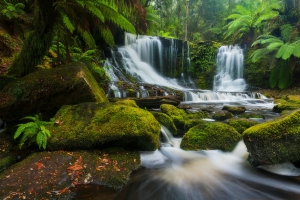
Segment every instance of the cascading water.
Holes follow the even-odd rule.
[[[152,152],[141,152],[141,158],[142,164],[146,169],[142,170],[133,177],[126,188],[126,197],[121,199],[150,200],[154,199],[165,200],[173,199],[176,200],[207,200],[224,199],[237,200],[300,199],[300,188],[299,181],[290,176],[300,176],[300,170],[290,163],[285,163],[281,165],[267,166],[269,167],[261,166],[261,167],[276,174],[274,174],[252,167],[245,161],[248,154],[246,147],[242,141],[238,143],[235,149],[231,152],[223,152],[215,150],[197,151],[184,151],[179,148],[180,139],[174,138],[166,131],[163,135],[167,136],[166,143],[159,150]],[[282,173],[283,176],[277,175]]]
[[[165,87],[183,91],[184,103],[213,102],[238,102],[249,105],[249,101],[257,103],[257,99],[260,99],[259,103],[265,104],[266,97],[258,93],[252,92],[246,92],[240,93],[247,87],[243,78],[243,50],[238,46],[224,46],[219,49],[217,61],[218,65],[218,73],[215,77],[214,83],[215,87],[215,91],[195,89],[195,85],[189,74],[189,44],[185,45],[182,41],[170,39],[165,39],[161,43],[161,38],[150,36],[142,36],[125,33],[125,46],[119,48],[115,51],[111,52],[111,58],[107,59],[108,73],[112,78],[112,82],[119,81],[123,81],[132,83],[125,74],[128,74],[134,78],[139,85],[136,89],[136,96],[141,98],[148,97],[147,93],[142,94],[140,89],[145,83],[159,87]],[[178,54],[181,50],[181,66],[177,65]],[[177,79],[173,77],[176,69],[178,74],[182,74]],[[121,97],[127,96],[123,92]],[[183,50],[186,45],[187,51]],[[157,94],[156,90],[153,94]],[[111,86],[117,86],[115,84]]]
[[[221,46],[219,49],[217,56],[217,74],[214,78],[214,91],[237,92],[241,92],[245,90],[246,88],[246,84],[243,78],[244,64],[244,59],[243,50],[237,45],[233,46],[232,45],[228,46]]]

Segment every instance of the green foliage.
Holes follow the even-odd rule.
[[[23,10],[25,6],[23,3],[18,3],[14,4],[6,1],[7,0],[3,0],[2,4],[1,2],[0,5],[0,14],[9,19],[16,18],[20,15],[23,14],[25,14],[24,10]]]
[[[38,114],[34,116],[29,116],[22,118],[25,119],[32,120],[32,122],[28,122],[24,124],[19,124],[17,129],[14,135],[14,139],[16,139],[22,135],[21,139],[20,140],[19,146],[20,150],[21,148],[26,141],[27,140],[29,140],[29,144],[35,141],[39,148],[39,149],[43,148],[45,151],[47,144],[47,138],[51,136],[50,131],[46,129],[44,125],[49,124],[53,124],[53,122],[46,122],[41,120]]]
[[[280,89],[284,89],[288,87],[292,84],[292,74],[291,69],[289,65],[289,62],[284,60],[279,60],[275,67],[272,69],[271,74],[269,81],[270,87],[272,88],[276,87],[277,83]]]
[[[231,21],[227,24],[225,34],[224,32],[225,38],[233,38],[235,41],[240,39],[247,34],[251,34],[250,38],[251,37],[255,37],[255,32],[262,32],[263,28],[266,27],[266,23],[272,20],[277,17],[282,6],[280,1],[261,1],[263,2],[257,1],[252,2],[248,1],[243,4],[245,5],[237,5],[235,9],[232,14],[226,18]]]

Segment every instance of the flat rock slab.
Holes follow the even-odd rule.
[[[139,153],[135,152],[126,151],[122,149],[107,149],[102,151],[97,150],[93,151],[81,151],[71,152],[65,151],[41,152],[32,154],[24,160],[16,164],[9,169],[0,174],[0,183],[1,187],[0,194],[0,199],[69,199],[76,196],[76,189],[93,184],[103,186],[107,186],[114,190],[118,190],[126,184],[132,171],[136,169],[140,166],[140,158]]]

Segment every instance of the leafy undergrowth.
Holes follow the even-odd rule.
[[[139,154],[135,152],[126,151],[122,149],[108,149],[100,151],[98,150],[92,151],[83,151],[69,152],[65,151],[45,152],[34,153],[24,160],[16,164],[9,169],[3,172],[0,176],[0,183],[1,187],[0,194],[1,199],[68,199],[75,197],[78,189],[92,185],[97,185],[101,187],[105,186],[110,188],[110,196],[114,190],[117,193],[120,188],[126,184],[132,171],[136,169],[140,166],[140,161]]]

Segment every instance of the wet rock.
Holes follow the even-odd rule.
[[[8,84],[5,88],[0,91],[0,118],[6,122],[6,123],[17,122],[22,118],[26,116],[42,113],[43,119],[52,118],[62,105],[70,105],[85,102],[103,102],[107,101],[104,91],[100,88],[92,75],[85,65],[80,63],[75,64],[71,64],[52,69],[46,69],[37,71]]]
[[[256,125],[249,128],[243,132],[243,138],[248,150],[250,154],[249,159],[250,163],[254,165],[271,164],[275,164],[287,162],[295,162],[300,161],[300,152],[299,148],[300,138],[300,130],[299,126],[300,116],[300,110],[298,110],[286,116],[281,116],[271,121]]]
[[[233,116],[234,115],[230,112],[226,110],[221,110],[216,112],[212,115],[212,117],[213,119],[222,121],[228,119],[232,118]]]
[[[0,185],[1,183],[0,198],[4,199],[72,199],[76,194],[78,188],[92,184],[102,186],[106,186],[117,191],[126,184],[132,171],[136,169],[140,166],[140,153],[128,151],[119,148],[117,149],[107,149],[99,151],[78,151],[74,152],[62,151],[45,152],[35,153],[0,174]],[[103,192],[103,197],[105,197],[105,192]]]
[[[178,106],[180,103],[180,101],[175,97],[177,96],[163,96],[161,97],[156,97],[140,98],[136,98],[132,99],[135,100],[136,104],[141,108],[148,108],[146,109],[155,108],[161,108],[159,107],[163,104],[169,104],[174,106]]]
[[[233,106],[225,105],[222,109],[222,110],[226,110],[232,113],[233,114],[241,114],[245,112],[246,110],[247,109],[243,106]]]
[[[226,124],[219,122],[203,122],[194,127],[189,129],[189,131],[185,133],[182,139],[180,146],[182,149],[189,150],[216,150],[229,151],[233,150],[236,145],[241,139],[241,135],[232,127]]]
[[[159,146],[160,124],[151,113],[143,109],[133,106],[129,106],[129,104],[134,104],[133,100],[131,103],[127,102],[127,104],[101,103],[83,103],[71,106],[63,106],[57,113],[54,118],[54,125],[47,125],[46,128],[51,132],[51,136],[48,140],[47,145],[47,149],[52,150],[83,149],[99,148],[108,147],[124,147],[129,149],[146,150],[156,150]]]
[[[251,119],[241,118],[232,118],[227,121],[228,125],[232,126],[233,127],[241,134],[247,129],[250,127],[255,125],[259,123]]]
[[[253,118],[258,118],[265,119],[265,117],[263,115],[254,113],[246,112],[248,113],[244,113],[237,116],[240,118],[248,118],[246,119]]]

